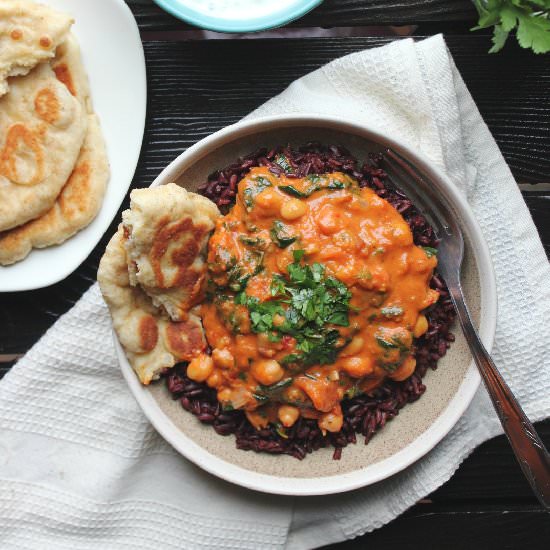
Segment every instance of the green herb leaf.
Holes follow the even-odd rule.
[[[283,169],[286,174],[290,174],[293,173],[293,169],[287,157],[283,154],[278,154],[275,159],[274,162]]]
[[[257,176],[252,179],[247,181],[247,186],[244,190],[243,194],[243,198],[246,208],[249,212],[253,208],[254,204],[255,197],[264,190],[268,187],[272,186],[271,181],[261,176]]]
[[[311,175],[306,178],[308,184],[303,191],[298,189],[292,185],[279,186],[280,190],[291,196],[301,198],[307,198],[317,191],[325,189],[333,190],[346,188],[346,183],[335,179],[331,179],[317,175]],[[348,183],[350,185],[356,184],[355,180],[350,179]]]
[[[278,392],[287,387],[291,385],[293,380],[292,378],[287,378],[269,386],[265,386],[263,385],[259,386],[261,393],[266,394],[272,394]]]
[[[262,239],[258,237],[252,237],[245,235],[239,235],[239,240],[245,244],[254,247],[264,247],[265,243],[266,242]]]
[[[303,250],[294,250],[293,253],[293,257],[295,262],[300,262],[305,254],[305,251]]]
[[[390,340],[386,340],[383,336],[377,335],[375,335],[375,339],[379,346],[385,349],[398,349],[399,346],[395,343]]]
[[[275,425],[275,430],[277,434],[281,437],[285,439],[288,439],[288,436],[284,427],[284,426],[281,425],[283,424],[277,423]]]
[[[318,364],[326,364],[334,362],[340,350],[344,345],[336,326],[348,326],[351,294],[348,288],[340,281],[333,277],[326,275],[324,265],[316,263],[311,265],[301,263],[304,253],[302,249],[293,251],[295,261],[287,266],[288,279],[275,274],[271,282],[271,294],[275,299],[262,302],[241,292],[235,298],[236,302],[247,306],[249,310],[252,333],[265,332],[272,336],[291,335],[296,341],[296,353],[292,353],[280,360],[283,365],[291,365],[293,369]],[[281,315],[285,321],[274,326],[272,318],[276,315]]]
[[[550,51],[550,2],[546,0],[473,0],[479,14],[478,25],[471,30],[476,30],[494,26],[494,33],[492,39],[493,45],[489,52],[494,53],[502,49],[510,32],[517,28],[517,40],[522,48],[531,48],[534,53],[546,53]]]
[[[301,198],[307,198],[309,195],[306,193],[304,193],[297,189],[292,185],[287,185],[283,186],[279,186],[278,189],[291,196]]]
[[[297,240],[297,237],[289,234],[289,228],[285,224],[278,220],[275,220],[271,229],[270,234],[274,242],[281,248],[287,248],[291,244]]]
[[[430,247],[422,247],[426,254],[428,258],[430,258],[437,255],[438,251],[436,248]]]
[[[397,306],[388,306],[381,309],[380,312],[384,317],[392,318],[393,317],[397,317],[403,314],[403,310],[401,307]]]
[[[253,397],[260,403],[264,403],[270,400],[268,396],[257,393],[253,393]]]

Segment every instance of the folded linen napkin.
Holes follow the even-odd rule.
[[[295,498],[266,496],[225,483],[205,473],[175,453],[148,424],[123,381],[111,342],[110,319],[95,284],[67,315],[63,316],[0,383],[0,547],[5,548],[65,548],[69,549],[178,548],[310,548],[353,537],[382,526],[449,479],[462,460],[479,444],[502,431],[484,388],[480,389],[466,413],[443,441],[425,457],[401,473],[366,489],[324,498]],[[455,67],[441,36],[416,43],[408,39],[339,59],[301,79],[249,116],[295,112],[328,113],[364,122],[394,134],[432,159],[467,196],[489,244],[497,278],[499,309],[494,358],[528,414],[534,421],[550,416],[550,341],[533,337],[532,326],[544,326],[550,315],[550,270],[539,239],[514,180]]]

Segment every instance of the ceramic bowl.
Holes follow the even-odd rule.
[[[468,406],[480,382],[480,378],[460,330],[455,327],[456,340],[435,371],[429,371],[423,380],[428,388],[420,400],[408,405],[365,446],[360,435],[356,445],[347,445],[339,462],[332,459],[333,448],[320,449],[301,461],[289,456],[276,456],[236,450],[234,436],[222,437],[184,410],[179,401],[172,401],[163,381],[147,387],[141,385],[126,359],[120,344],[116,344],[122,370],[131,390],[151,423],[176,450],[205,470],[228,481],[253,489],[270,493],[293,495],[315,495],[342,492],[368,485],[393,475],[419,459],[431,449],[449,432]],[[462,225],[466,242],[466,250],[462,279],[467,301],[483,342],[488,350],[492,346],[496,320],[496,290],[493,270],[487,246],[467,202],[447,178],[424,158],[392,137],[382,135],[365,127],[333,118],[313,115],[263,118],[230,126],[204,139],[184,152],[161,173],[152,185],[162,185],[173,181],[193,191],[213,171],[262,146],[270,147],[289,143],[297,145],[314,140],[345,145],[359,159],[390,146],[431,177],[434,183],[451,201]]]
[[[268,0],[153,0],[163,9],[181,20],[201,28],[220,32],[237,33],[252,32],[275,28],[286,24],[301,17],[320,4],[323,0],[280,0],[276,2]]]

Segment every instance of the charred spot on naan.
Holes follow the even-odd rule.
[[[153,316],[149,314],[145,314],[140,320],[139,325],[139,338],[141,349],[145,352],[152,351],[158,343],[158,330],[157,323]]]
[[[58,198],[58,203],[65,218],[69,219],[79,214],[87,205],[87,198],[91,192],[92,182],[92,173],[90,165],[88,162],[77,163],[64,189]]]
[[[21,185],[34,185],[40,182],[44,176],[44,158],[43,149],[41,141],[41,133],[32,130],[22,123],[16,123],[11,126],[8,131],[3,149],[0,153],[0,175],[4,176],[12,182]]]
[[[206,342],[201,322],[199,318],[191,314],[186,321],[178,322],[172,322],[166,328],[166,344],[170,352],[183,361],[188,361],[195,357],[206,348]]]
[[[157,286],[163,289],[177,287],[181,290],[182,295],[187,295],[186,303],[182,303],[180,307],[191,307],[200,296],[201,284],[204,277],[204,261],[200,254],[211,229],[203,224],[195,225],[191,217],[187,217],[179,221],[170,223],[170,217],[165,217],[158,222],[157,229],[149,256],[156,278]]]
[[[45,36],[40,37],[39,42],[40,47],[46,50],[52,49],[54,43],[50,37],[45,35]]]
[[[10,84],[7,78],[27,75],[31,71],[39,64],[52,58],[58,45],[64,41],[67,36],[74,21],[72,17],[68,14],[60,12],[42,4],[25,0],[0,0],[0,96],[7,94]]]
[[[61,63],[52,66],[58,80],[64,84],[72,95],[76,97],[77,94],[72,74],[67,64],[65,63]]]
[[[50,124],[54,124],[60,117],[60,104],[56,94],[50,88],[44,88],[37,93],[34,101],[35,111],[40,118]]]
[[[101,260],[98,272],[98,282],[113,319],[113,325],[130,363],[142,383],[146,385],[159,377],[165,369],[170,368],[180,361],[190,361],[207,348],[201,320],[197,315],[195,310],[190,310],[185,321],[178,322],[170,320],[161,309],[154,307],[151,300],[140,287],[131,285],[128,270],[129,259],[124,246],[125,237],[122,224],[109,243]]]
[[[125,244],[129,259],[128,263],[130,280],[133,286],[139,285],[151,298],[154,305],[164,310],[173,321],[186,321],[189,309],[204,299],[206,266],[205,261],[208,238],[215,225],[216,218],[220,215],[216,206],[207,199],[191,193],[175,184],[168,184],[157,188],[133,190],[131,196],[131,208],[123,213],[123,223],[128,237]]]

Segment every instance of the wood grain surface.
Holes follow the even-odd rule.
[[[477,13],[470,0],[325,0],[321,5],[302,18],[293,23],[292,26],[309,27],[313,26],[330,27],[338,26],[393,25],[451,22],[461,22],[466,21],[470,23],[477,19]],[[152,0],[127,0],[142,31],[163,30],[176,30],[193,28],[160,9]]]
[[[389,42],[387,38],[355,38],[347,39],[268,40],[255,41],[252,49],[249,41],[210,41],[146,42],[145,48],[148,71],[149,103],[143,150],[132,187],[147,187],[163,168],[181,152],[201,138],[239,119],[290,84],[293,80],[338,56]],[[484,118],[496,139],[517,180],[537,182],[550,180],[550,66],[546,58],[533,56],[512,45],[497,57],[486,54],[484,37],[452,37],[447,40],[453,56]],[[63,282],[46,289],[23,293],[0,294],[0,323],[4,336],[0,340],[0,353],[24,353],[61,314],[66,311],[95,279],[97,264],[106,241],[106,237],[77,271]],[[550,226],[548,219],[550,191],[528,192],[526,198],[546,248],[550,251]],[[113,234],[115,224],[105,235]]]
[[[197,140],[237,120],[283,89],[295,79],[338,56],[387,43],[385,38],[299,39],[268,40],[194,41],[168,40],[162,32],[185,28],[184,24],[163,13],[149,0],[128,0],[142,31],[159,31],[167,40],[145,42],[149,97],[147,123],[142,153],[132,187],[147,187],[165,165]],[[504,437],[498,437],[481,446],[467,459],[449,482],[388,526],[355,540],[332,547],[341,549],[378,548],[390,549],[463,548],[503,549],[512,548],[546,549],[550,547],[550,517],[542,511],[529,489]],[[530,55],[511,43],[497,56],[487,55],[488,37],[468,34],[448,36],[448,45],[482,115],[496,139],[518,182],[550,182],[550,64],[547,57]],[[15,355],[24,353],[82,294],[95,280],[99,258],[119,219],[119,214],[100,243],[77,271],[57,285],[32,292],[0,294],[0,378],[14,363]],[[430,23],[435,33],[439,23],[471,21],[475,14],[469,0],[386,1],[366,0],[326,0],[323,6],[301,20],[300,25],[354,25]],[[550,187],[539,190],[523,187],[523,193],[548,254],[550,249]],[[536,424],[546,444],[550,444],[550,420]]]

